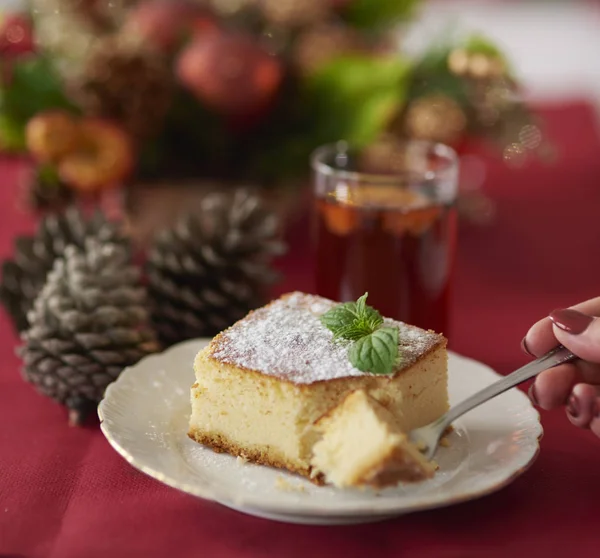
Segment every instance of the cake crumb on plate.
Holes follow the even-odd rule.
[[[282,476],[278,475],[275,481],[275,489],[286,492],[306,492],[305,487],[300,484],[294,483],[291,482]]]

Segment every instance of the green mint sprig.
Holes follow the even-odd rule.
[[[349,359],[353,366],[362,371],[383,375],[392,373],[398,361],[398,345],[399,331],[397,327],[382,327],[383,319],[379,312],[366,304],[367,292],[356,301],[339,304],[321,316],[321,323],[332,332],[335,340],[343,339],[351,342],[348,353]]]
[[[335,340],[340,338],[354,341],[372,333],[383,323],[383,319],[378,311],[366,305],[366,299],[369,293],[366,293],[355,302],[351,302],[340,304],[336,306],[321,316],[321,322],[333,332]]]

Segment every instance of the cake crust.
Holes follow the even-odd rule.
[[[253,463],[272,467],[287,470],[305,477],[316,485],[322,486],[325,484],[324,477],[321,473],[314,475],[312,466],[304,467],[299,467],[285,458],[276,456],[273,452],[263,448],[244,448],[228,440],[224,436],[217,434],[208,434],[192,427],[188,432],[188,437],[198,443],[210,448],[217,453],[226,453],[238,457],[244,458]]]

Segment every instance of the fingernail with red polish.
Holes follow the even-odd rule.
[[[571,395],[568,401],[567,407],[567,411],[573,418],[577,418],[579,415],[579,402],[577,398],[573,395]]]
[[[535,384],[532,384],[529,389],[528,392],[529,397],[532,402],[535,406],[539,406],[539,403],[538,403],[536,391]]]
[[[582,334],[589,326],[594,318],[590,316],[573,309],[559,309],[551,312],[549,316],[555,326],[571,334]]]
[[[526,341],[526,337],[524,337],[521,342],[521,347],[523,351],[527,354],[531,356],[534,356],[529,349]]]

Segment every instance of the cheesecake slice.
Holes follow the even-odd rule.
[[[191,390],[192,411],[189,424],[189,437],[217,451],[243,457],[253,462],[286,469],[323,483],[326,473],[312,462],[313,448],[323,435],[316,424],[319,419],[340,405],[350,393],[360,390],[393,416],[398,430],[405,432],[433,421],[448,410],[446,339],[442,335],[387,318],[383,326],[397,326],[399,330],[399,361],[391,375],[377,375],[359,371],[349,362],[347,345],[333,340],[333,334],[320,322],[320,316],[336,305],[332,300],[297,292],[288,294],[253,312],[214,338],[210,344],[197,355],[194,364],[196,380]]]
[[[424,480],[433,476],[436,468],[434,464],[426,460],[422,454],[401,429],[397,420],[387,409],[363,390],[358,390],[349,394],[340,405],[316,421],[315,428],[323,437],[314,445],[311,463],[314,469],[322,472],[326,482],[342,488],[368,486],[379,488],[396,485],[400,482],[412,482]]]

